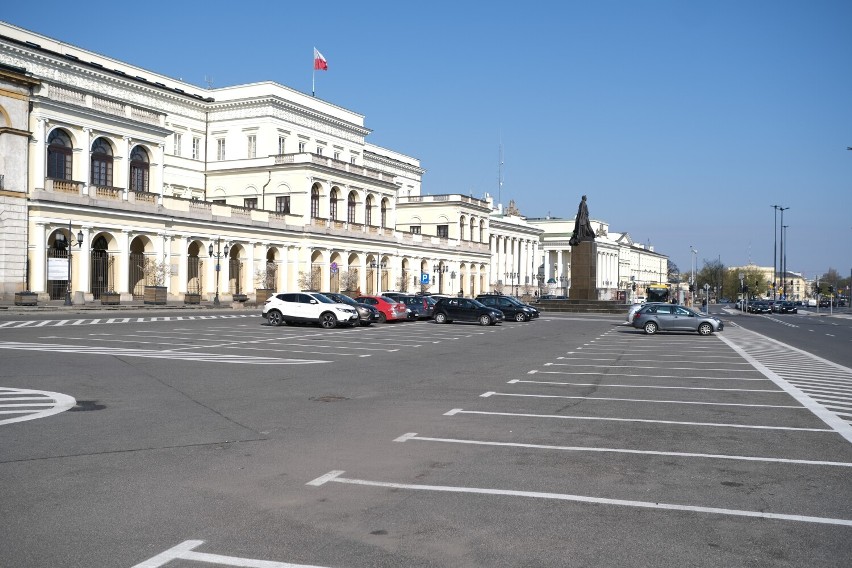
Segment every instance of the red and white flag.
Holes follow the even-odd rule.
[[[314,47],[314,70],[321,70],[325,71],[328,70],[327,62],[323,55]]]

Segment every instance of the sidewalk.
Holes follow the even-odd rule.
[[[259,309],[254,302],[224,302],[217,308],[210,302],[203,302],[199,304],[187,304],[178,301],[168,302],[164,305],[145,304],[142,300],[127,302],[117,305],[103,305],[99,302],[80,303],[69,306],[64,305],[64,300],[53,300],[45,302],[41,302],[36,306],[16,306],[12,300],[0,300],[0,317],[4,314],[21,314],[56,313],[69,314],[85,312],[96,312],[138,311],[147,310],[155,311],[172,310],[209,310],[213,309],[224,310],[254,310]]]

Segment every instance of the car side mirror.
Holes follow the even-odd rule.
[[[318,304],[318,301],[314,299],[311,299],[310,302],[312,304]]]

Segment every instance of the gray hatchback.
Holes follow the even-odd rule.
[[[701,335],[709,335],[715,332],[722,331],[724,327],[723,321],[715,316],[699,313],[683,306],[663,303],[651,303],[644,306],[636,312],[631,323],[633,327],[644,330],[648,334],[653,334],[659,331],[684,331],[697,332]]]

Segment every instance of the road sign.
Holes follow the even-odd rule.
[[[430,281],[430,277],[428,273],[421,272],[420,281],[421,285],[428,285]]]

